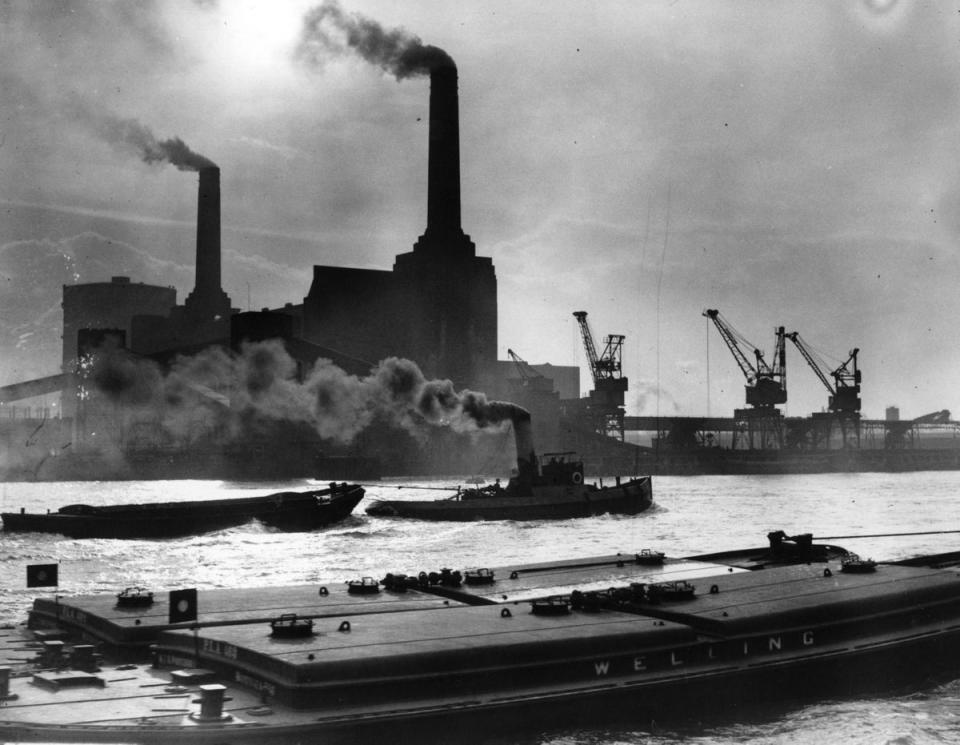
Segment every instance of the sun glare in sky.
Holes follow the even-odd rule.
[[[228,77],[243,78],[246,83],[273,80],[288,73],[291,68],[291,58],[302,23],[302,8],[295,2],[274,3],[257,0],[236,0],[221,5],[210,19],[219,27],[215,36],[204,36],[203,46],[216,45],[215,49],[208,48],[204,51]]]

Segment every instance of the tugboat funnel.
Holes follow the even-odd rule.
[[[534,446],[530,413],[520,407],[515,407],[511,417],[514,430],[517,456],[518,481],[521,486],[530,486],[538,472],[537,459]]]

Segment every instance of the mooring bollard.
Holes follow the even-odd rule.
[[[73,668],[87,672],[94,672],[98,667],[95,652],[95,647],[92,645],[75,645],[70,658],[70,663]]]
[[[213,722],[226,721],[232,718],[230,714],[223,714],[223,706],[226,688],[223,684],[204,684],[199,686],[201,697],[199,702],[201,707],[199,714],[191,714],[191,718],[201,722]]]
[[[42,660],[41,664],[46,667],[57,668],[61,667],[64,663],[64,642],[59,640],[47,640],[42,643]]]

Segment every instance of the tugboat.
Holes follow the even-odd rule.
[[[650,476],[621,480],[618,476],[612,486],[585,483],[583,462],[572,453],[549,453],[538,458],[533,443],[530,414],[520,407],[512,406],[512,419],[517,451],[517,470],[504,488],[497,479],[494,484],[480,488],[459,489],[452,497],[439,500],[376,500],[366,510],[368,515],[380,517],[401,517],[443,521],[514,520],[566,519],[605,514],[637,514],[649,508],[653,502]]]
[[[793,539],[776,536],[769,547],[674,558],[657,567],[623,559],[624,553],[491,569],[492,583],[406,582],[404,578],[445,574],[443,570],[389,575],[395,583],[374,596],[312,586],[206,590],[197,601],[204,614],[176,621],[166,618],[168,600],[160,596],[136,613],[115,613],[112,596],[39,597],[30,612],[29,630],[0,627],[0,742],[214,744],[393,742],[450,730],[499,733],[570,717],[581,725],[627,716],[641,723],[689,716],[690,708],[736,710],[748,701],[854,694],[853,685],[894,685],[944,672],[957,676],[960,635],[960,551],[876,564],[872,572],[842,572],[841,565],[851,555],[840,547],[799,541],[804,551],[783,550]],[[266,611],[283,607],[284,615],[268,617]]]

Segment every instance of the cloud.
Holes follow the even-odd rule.
[[[278,155],[287,160],[291,160],[298,157],[302,157],[303,153],[295,147],[277,144],[258,138],[244,135],[231,140],[240,144],[254,149],[259,150],[271,155]]]

